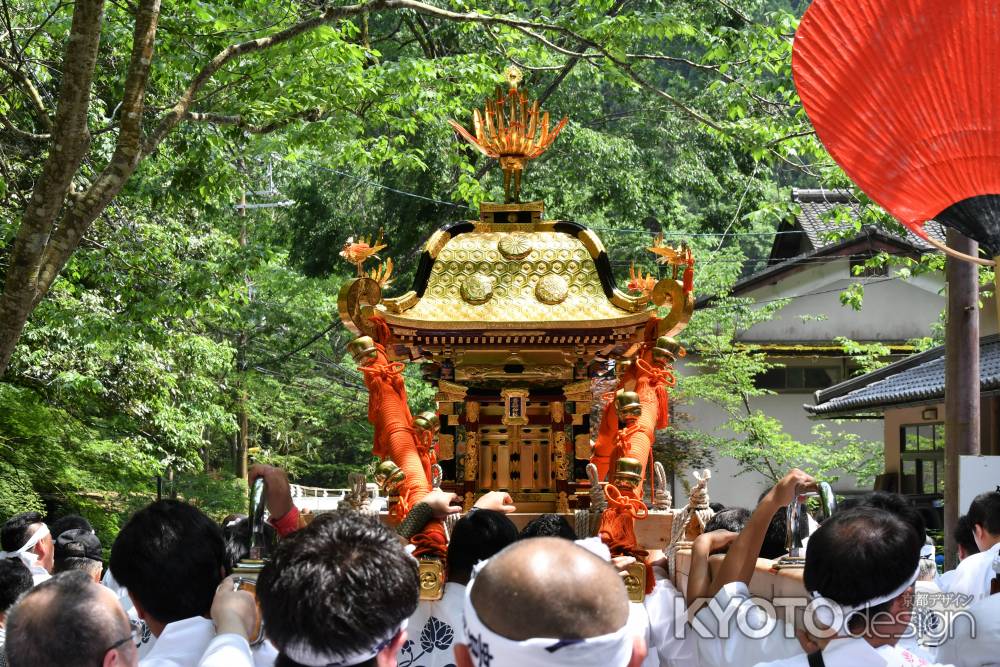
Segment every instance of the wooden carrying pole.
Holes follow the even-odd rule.
[[[945,544],[945,567],[950,570],[957,565],[957,549],[953,534],[958,518],[967,508],[959,508],[959,457],[963,455],[978,455],[980,451],[980,380],[979,319],[978,302],[979,296],[978,265],[949,256],[946,261],[947,303],[947,320],[945,350],[945,490],[944,494]],[[978,244],[950,227],[946,229],[948,247],[968,255],[977,256]]]

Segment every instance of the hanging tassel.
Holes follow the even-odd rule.
[[[657,414],[656,429],[661,429],[666,428],[669,424],[669,396],[667,388],[665,384],[657,384],[655,388],[657,397]]]

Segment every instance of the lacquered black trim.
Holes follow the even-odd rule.
[[[412,286],[418,297],[422,297],[426,291],[435,258],[432,257],[428,251],[424,250],[421,254]],[[443,226],[440,231],[447,232],[453,238],[461,234],[470,232],[475,229],[474,223],[469,221],[460,221]]]
[[[610,300],[614,295],[615,285],[612,268],[609,257],[605,251],[601,251],[597,258],[594,258],[595,265],[606,297]]]

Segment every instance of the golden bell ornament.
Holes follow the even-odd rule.
[[[615,398],[615,405],[617,413],[620,419],[637,418],[641,416],[642,408],[639,396],[636,392],[628,391],[620,391]]]
[[[369,336],[362,336],[348,343],[347,350],[356,363],[360,365],[364,365],[377,356],[377,351],[374,340]]]
[[[403,470],[399,468],[397,464],[390,460],[380,462],[374,472],[374,477],[376,481],[383,490],[387,491],[395,489],[405,478],[405,474]]]
[[[642,464],[639,460],[627,457],[618,458],[614,474],[614,481],[616,485],[626,486],[630,488],[634,488],[638,487],[642,480],[643,474],[643,468]]]
[[[670,336],[660,336],[657,340],[652,352],[653,361],[661,363],[670,363],[675,361],[681,348],[680,344],[677,340]]]
[[[437,434],[440,430],[440,419],[436,413],[432,411],[424,411],[415,416],[413,422],[414,428],[418,431],[427,431],[433,434]]]

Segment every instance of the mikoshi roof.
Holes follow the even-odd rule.
[[[939,402],[944,398],[945,370],[945,346],[940,346],[909,357],[867,374],[843,382],[815,393],[814,398],[815,404],[802,406],[812,415],[827,417],[873,415],[887,408]],[[980,338],[980,392],[991,392],[1000,390],[1000,334]]]
[[[630,296],[616,289],[607,255],[597,235],[579,224],[566,222],[488,223],[469,221],[440,229],[427,241],[412,291],[398,298],[384,299],[377,309],[390,325],[423,329],[495,329],[558,328],[562,329],[624,326],[645,323],[653,313],[647,297]]]

